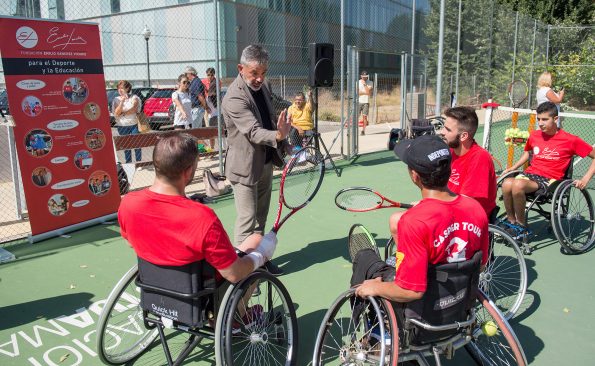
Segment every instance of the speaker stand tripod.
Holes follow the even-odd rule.
[[[314,128],[312,137],[310,139],[311,142],[313,138],[315,148],[320,150],[320,144],[323,147],[325,154],[323,158],[323,161],[329,160],[334,170],[338,177],[341,177],[341,172],[337,167],[333,159],[318,130],[318,87],[314,87],[314,102],[315,107],[314,114]]]

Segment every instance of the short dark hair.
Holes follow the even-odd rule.
[[[211,74],[215,74],[215,69],[212,67],[210,67],[206,69],[206,74],[213,73]]]
[[[428,189],[438,189],[446,187],[448,183],[451,173],[451,165],[450,161],[445,159],[441,163],[440,168],[435,170],[429,174],[416,171],[420,178],[422,186]],[[408,168],[412,170],[414,169]]]
[[[458,121],[458,126],[461,130],[466,131],[473,139],[478,128],[478,119],[474,109],[467,107],[460,106],[446,109],[444,113],[446,117],[450,117]]]
[[[153,153],[153,162],[156,176],[165,178],[171,181],[177,180],[183,172],[196,163],[199,153],[196,138],[186,133],[178,133],[165,136],[160,138],[155,146]]]
[[[541,104],[537,107],[536,112],[537,114],[548,113],[550,117],[557,117],[558,115],[558,109],[556,105],[552,102],[548,101]]]

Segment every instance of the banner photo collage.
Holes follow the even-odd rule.
[[[0,17],[0,47],[11,114],[15,120],[14,134],[32,234],[36,235],[117,212],[120,199],[103,72],[99,32],[97,24],[48,21]]]

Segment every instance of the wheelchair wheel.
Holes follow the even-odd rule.
[[[398,330],[396,317],[390,303],[384,300],[377,300],[372,297],[362,299],[355,296],[355,289],[350,289],[339,296],[331,306],[325,315],[317,336],[312,363],[313,366],[326,365],[396,365],[398,360]]]
[[[551,215],[554,234],[564,249],[569,253],[576,254],[584,252],[590,249],[595,242],[595,233],[594,229],[595,221],[595,213],[591,197],[587,189],[581,190],[575,187],[572,180],[566,180],[559,185],[554,193],[552,200],[552,210]]]
[[[225,311],[219,316],[223,316],[223,357],[225,366],[249,364],[254,365],[295,365],[298,347],[297,320],[293,303],[286,289],[279,280],[267,272],[261,271],[256,271],[234,287],[225,304]],[[255,294],[257,286],[261,292]]]
[[[478,290],[478,299],[480,306],[476,313],[477,319],[477,325],[473,331],[472,340],[465,347],[473,359],[480,365],[500,366],[501,365],[514,365],[523,366],[527,365],[527,361],[523,349],[510,325],[496,306],[487,296],[483,291]],[[496,334],[489,334],[490,329]],[[484,326],[487,331],[482,330]]]
[[[146,329],[143,320],[143,312],[140,306],[140,290],[134,283],[138,273],[136,264],[121,278],[109,295],[98,321],[97,332],[97,353],[103,363],[112,365],[123,364],[141,355],[158,335],[157,329]]]
[[[502,312],[507,320],[511,319],[518,310],[521,305],[527,289],[527,272],[525,260],[521,250],[515,240],[506,232],[502,229],[494,225],[489,225],[489,231],[490,251],[486,268],[480,275],[480,281],[479,286],[495,303]]]

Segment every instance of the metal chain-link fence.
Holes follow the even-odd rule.
[[[324,138],[334,142],[333,155],[355,151],[356,137],[349,126],[342,128],[340,121],[349,122],[353,114],[353,91],[347,89],[351,79],[357,79],[360,70],[348,70],[347,55],[349,45],[371,53],[399,55],[403,52],[424,55],[428,58],[414,56],[407,69],[407,84],[403,94],[401,76],[397,68],[383,69],[383,63],[364,63],[377,87],[371,105],[371,123],[397,122],[402,114],[412,117],[432,114],[435,105],[439,0],[234,0],[148,0],[144,1],[38,0],[7,0],[0,2],[0,15],[39,19],[93,22],[99,24],[106,90],[91,92],[106,93],[110,102],[103,109],[108,114],[118,80],[128,80],[141,98],[152,131],[145,134],[120,136],[117,126],[112,127],[117,158],[133,176],[131,189],[139,189],[152,183],[154,175],[151,158],[155,135],[172,131],[172,93],[177,87],[177,79],[187,66],[195,67],[200,79],[206,79],[206,68],[214,68],[220,84],[218,96],[224,96],[227,87],[237,75],[237,67],[242,49],[252,43],[262,44],[270,52],[271,60],[267,77],[275,94],[277,113],[290,104],[296,92],[307,91],[307,78],[310,67],[308,44],[327,42],[335,45],[334,61],[335,75],[333,87],[319,89],[320,129]],[[478,105],[492,96],[507,106],[506,85],[516,78],[523,78],[535,91],[535,81],[540,72],[566,57],[578,58],[576,69],[566,66],[557,76],[583,74],[584,84],[573,83],[573,90],[588,90],[588,74],[593,71],[593,28],[568,29],[547,26],[515,12],[493,0],[461,1],[461,26],[459,31],[458,0],[446,0],[446,22],[441,106],[448,105],[451,93],[455,93],[459,104]],[[5,186],[0,204],[3,215],[0,224],[0,243],[27,235],[29,230],[17,172],[12,166],[16,163],[9,150],[8,129],[2,127],[0,154],[0,179]],[[202,166],[218,171],[222,165],[225,140],[218,137],[225,124],[217,119],[191,131],[200,137],[203,152]],[[592,106],[592,87],[578,98],[569,96],[568,101],[585,100]],[[198,172],[191,192],[202,190],[202,175]],[[6,92],[0,92],[0,108],[8,108],[5,102]],[[0,69],[0,90],[4,85],[4,75]],[[581,47],[570,48],[573,42]]]

